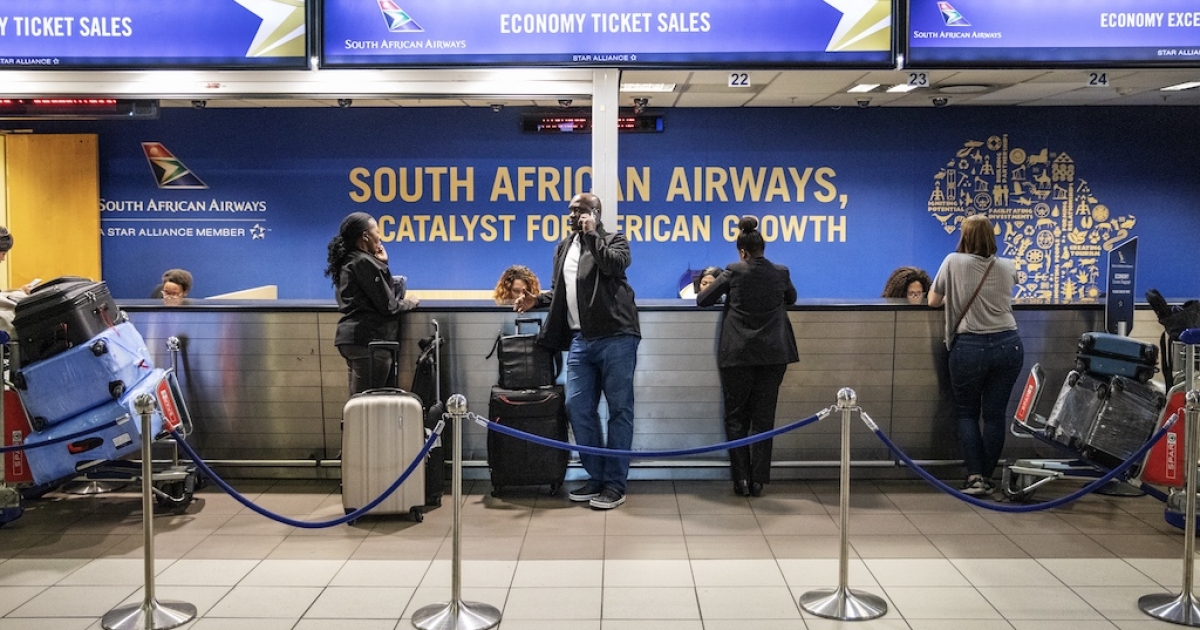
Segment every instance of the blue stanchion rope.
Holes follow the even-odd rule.
[[[383,493],[362,507],[342,517],[325,521],[302,521],[287,517],[258,506],[239,493],[208,466],[176,430],[172,429],[170,433],[188,457],[192,460],[202,473],[211,479],[223,490],[242,505],[261,515],[281,523],[301,528],[316,529],[331,527],[352,521],[368,513],[398,489],[403,482],[422,464],[429,452],[440,437],[440,430],[433,432],[425,442],[422,449],[397,480],[390,485]]]
[[[972,505],[999,512],[1020,513],[1039,511],[1050,509],[1072,502],[1102,487],[1125,472],[1135,463],[1143,460],[1147,452],[1170,430],[1177,418],[1175,415],[1128,459],[1106,474],[1075,492],[1059,498],[1034,505],[1018,506],[1009,506],[983,500],[964,494],[941,481],[925,470],[898,448],[866,414],[860,410],[860,415],[870,430],[877,435],[893,453],[919,476],[934,486]]]
[[[682,449],[659,451],[637,451],[585,446],[552,439],[522,431],[491,421],[476,414],[469,414],[474,421],[488,429],[509,436],[552,448],[600,456],[629,459],[646,458],[661,458],[699,454],[745,446],[761,441],[801,428],[819,420],[828,414],[827,410],[812,416],[772,430],[731,441],[705,446]]]
[[[25,444],[15,445],[0,447],[0,454],[36,449],[95,434],[102,431],[117,425],[117,421],[115,420],[101,425],[84,430],[31,445]]]

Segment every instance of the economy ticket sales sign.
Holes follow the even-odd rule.
[[[585,0],[512,0],[505,3],[483,0],[323,0],[322,65],[327,66],[362,67],[464,65],[651,66],[773,65],[891,67],[892,0]]]
[[[0,68],[48,69],[97,68],[204,68],[307,67],[304,0],[3,0],[0,4]]]
[[[1069,0],[1053,3],[1035,0],[909,0],[908,63],[910,67],[990,66],[1022,67],[1082,65],[1163,67],[1200,65],[1200,0]]]

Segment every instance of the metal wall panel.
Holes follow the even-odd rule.
[[[348,396],[346,365],[332,342],[338,316],[331,307],[273,309],[263,306],[240,308],[152,307],[142,304],[130,308],[131,319],[146,338],[158,363],[170,363],[164,340],[171,335],[181,339],[180,376],[196,425],[195,445],[206,458],[266,460],[335,459],[339,456],[341,410]],[[796,421],[835,405],[839,388],[854,388],[860,405],[905,452],[919,461],[959,459],[941,332],[942,312],[920,307],[798,308],[790,313],[802,361],[789,367],[781,390],[777,426]],[[720,309],[649,307],[640,312],[643,335],[635,380],[635,449],[654,450],[701,446],[725,441],[715,349]],[[419,339],[432,334],[431,320],[438,320],[444,339],[444,394],[463,393],[472,411],[485,416],[490,390],[497,377],[497,360],[486,358],[499,331],[512,332],[516,313],[500,308],[454,308],[425,305],[403,317],[400,374],[401,387],[411,386]],[[1102,326],[1102,311],[1096,308],[1024,307],[1015,313],[1026,348],[1026,367],[1040,361],[1049,379],[1038,411],[1046,415],[1067,372],[1072,368],[1078,335]],[[775,460],[790,466],[837,461],[840,451],[840,412],[828,419],[775,439]],[[856,417],[851,431],[854,461],[891,461],[891,455]],[[465,460],[486,461],[486,429],[468,422],[462,431]],[[1140,338],[1156,340],[1160,330],[1151,312],[1139,310],[1134,331]],[[1029,441],[1010,439],[1007,456],[1045,455]],[[719,450],[677,462],[704,467],[726,459]]]

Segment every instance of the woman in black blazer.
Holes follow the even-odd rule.
[[[740,260],[729,265],[714,282],[697,296],[697,306],[713,305],[726,295],[718,349],[718,364],[725,405],[726,438],[734,440],[773,429],[779,389],[788,364],[799,360],[794,334],[788,317],[787,306],[796,302],[797,294],[787,267],[773,263],[764,257],[765,244],[756,218],[747,216],[740,221],[737,244]],[[763,487],[770,479],[772,440],[763,440],[749,446],[730,449],[730,463],[735,494],[761,496]]]

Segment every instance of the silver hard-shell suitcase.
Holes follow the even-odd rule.
[[[380,388],[356,394],[348,400],[343,410],[341,467],[343,507],[347,513],[363,507],[382,493],[399,477],[420,452],[424,444],[424,427],[421,401],[416,395],[395,388]],[[409,513],[418,523],[423,519],[422,509],[426,502],[425,491],[424,466],[420,464],[396,491],[372,510],[370,514],[392,514]]]

